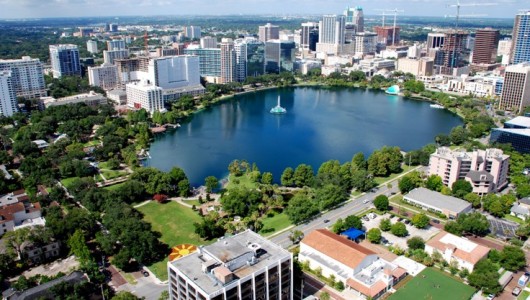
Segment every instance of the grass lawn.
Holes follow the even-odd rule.
[[[506,215],[505,215],[504,219],[506,219],[506,220],[515,222],[519,224],[524,224],[524,221],[521,219],[517,217],[513,216],[509,214],[508,214]]]
[[[519,300],[525,300],[530,296],[530,292],[529,292],[525,290],[523,290],[519,296],[516,298]]]
[[[102,175],[108,180],[109,180],[120,177],[125,176],[128,174],[126,171],[112,170],[101,170]]]
[[[96,139],[97,140],[92,140],[88,142],[83,144],[84,147],[96,146],[101,144],[101,141],[100,141]]]
[[[443,300],[448,299],[448,293],[451,295],[450,299],[457,300],[469,300],[475,291],[475,289],[450,277],[442,272],[432,268],[427,268],[407,283],[395,293],[388,298],[390,300],[403,300],[416,299],[420,300],[424,299],[429,300]]]
[[[60,180],[63,186],[67,187],[68,189],[71,184],[71,183],[78,179],[81,179],[78,177],[69,177],[71,178],[67,178]]]
[[[273,216],[274,217],[269,217],[265,219],[263,219],[263,225],[264,225],[261,231],[259,232],[264,236],[269,236],[276,232],[277,232],[284,229],[288,227],[293,224],[289,221],[289,220],[287,215],[285,213],[281,213]]]
[[[117,190],[118,189],[126,183],[119,183],[117,184],[116,184],[108,186],[102,187],[105,189],[111,191]]]
[[[256,189],[258,185],[255,181],[254,183],[247,174],[237,177],[231,175],[230,174],[228,183],[225,189],[229,189],[234,187],[239,186],[245,187],[249,189]]]
[[[188,243],[196,245],[208,244],[212,242],[206,242],[194,233],[194,228],[193,223],[202,221],[200,216],[189,208],[183,206],[175,202],[169,202],[164,204],[160,204],[153,201],[136,209],[144,214],[144,220],[151,224],[154,230],[160,232],[162,236],[160,239],[171,247],[184,243]],[[163,281],[167,280],[166,260],[156,263],[149,267],[158,278]]]
[[[408,171],[417,167],[418,166],[412,166],[402,165],[402,169],[403,171],[401,173],[393,174],[387,177],[375,177],[374,180],[377,185],[379,185],[390,180],[392,180]]]

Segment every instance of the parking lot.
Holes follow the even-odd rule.
[[[490,224],[490,231],[495,235],[500,237],[509,238],[515,237],[515,231],[517,230],[518,226],[517,224],[510,222],[502,220],[497,219],[489,216],[488,220]]]
[[[408,248],[406,241],[410,238],[414,236],[418,236],[427,241],[435,235],[440,231],[440,229],[430,226],[425,229],[419,229],[415,227],[410,224],[405,224],[406,227],[409,233],[409,235],[403,238],[394,236],[390,231],[386,232],[382,232],[382,236],[389,242],[389,245],[397,245],[404,250]],[[386,218],[390,218],[390,214],[379,215],[375,214],[375,219],[369,218],[369,221],[363,220],[363,224],[366,231],[372,228],[379,228],[379,224],[382,219]],[[397,222],[398,218],[395,217],[390,220],[392,224]]]

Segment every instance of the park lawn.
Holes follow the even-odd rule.
[[[124,182],[120,183],[118,183],[113,185],[102,187],[105,189],[109,191],[114,191],[118,189],[126,183]]]
[[[68,189],[70,187],[71,183],[78,179],[81,179],[78,177],[69,177],[71,178],[67,178],[60,180],[61,184]]]
[[[261,235],[265,236],[269,236],[288,227],[292,225],[292,224],[285,213],[280,213],[273,216],[274,217],[269,217],[262,220],[263,224],[263,228],[260,232]]]
[[[390,296],[387,300],[402,300],[417,299],[440,300],[448,299],[448,295],[451,295],[450,299],[455,300],[469,300],[476,290],[474,288],[463,283],[438,270],[431,268],[427,268],[420,273],[401,288],[395,293]]]
[[[188,243],[196,245],[202,245],[211,243],[202,239],[194,232],[195,228],[193,223],[202,221],[200,216],[194,211],[178,203],[173,201],[163,204],[154,201],[137,208],[144,216],[144,220],[152,225],[153,230],[161,233],[161,241],[167,244],[170,248],[181,244]],[[158,262],[149,267],[154,274],[162,281],[167,280],[167,257],[165,261]]]
[[[504,219],[508,220],[509,221],[515,222],[519,224],[524,224],[524,221],[521,219],[517,217],[513,216],[509,214],[508,214],[506,215],[505,215]]]
[[[412,169],[416,168],[418,166],[412,166],[402,165],[402,169],[403,171],[399,173],[393,174],[387,177],[375,177],[374,180],[377,185],[381,185],[381,184],[390,180],[392,180],[401,175],[407,172]]]
[[[252,181],[248,174],[243,174],[242,176],[236,177],[232,175],[229,176],[229,180],[226,189],[230,189],[236,187],[244,187],[248,189],[257,189],[258,185],[258,183]]]
[[[96,139],[97,140],[92,140],[83,144],[84,147],[96,146],[101,144],[101,141]]]
[[[124,176],[128,175],[129,174],[125,171],[113,170],[101,170],[101,172],[106,179],[109,180]]]
[[[530,292],[529,292],[525,290],[523,290],[519,296],[516,298],[519,300],[525,300],[530,296]]]

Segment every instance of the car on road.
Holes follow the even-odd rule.
[[[365,199],[364,201],[363,199],[363,204],[365,204],[371,201],[369,199]]]
[[[493,300],[495,297],[495,295],[491,294],[489,294],[486,298],[486,300]]]
[[[436,224],[440,224],[440,221],[436,219],[433,219],[432,222]]]
[[[324,219],[323,221],[324,223],[328,223],[331,221],[328,219]]]
[[[149,272],[145,270],[142,270],[141,272],[144,277],[149,277]]]

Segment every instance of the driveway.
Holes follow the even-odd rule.
[[[140,298],[144,297],[147,300],[157,300],[160,296],[163,291],[168,289],[168,284],[160,284],[156,283],[154,278],[152,276],[144,277],[140,274],[140,275],[133,274],[138,283],[134,284],[126,283],[120,286],[116,291],[128,291]]]

